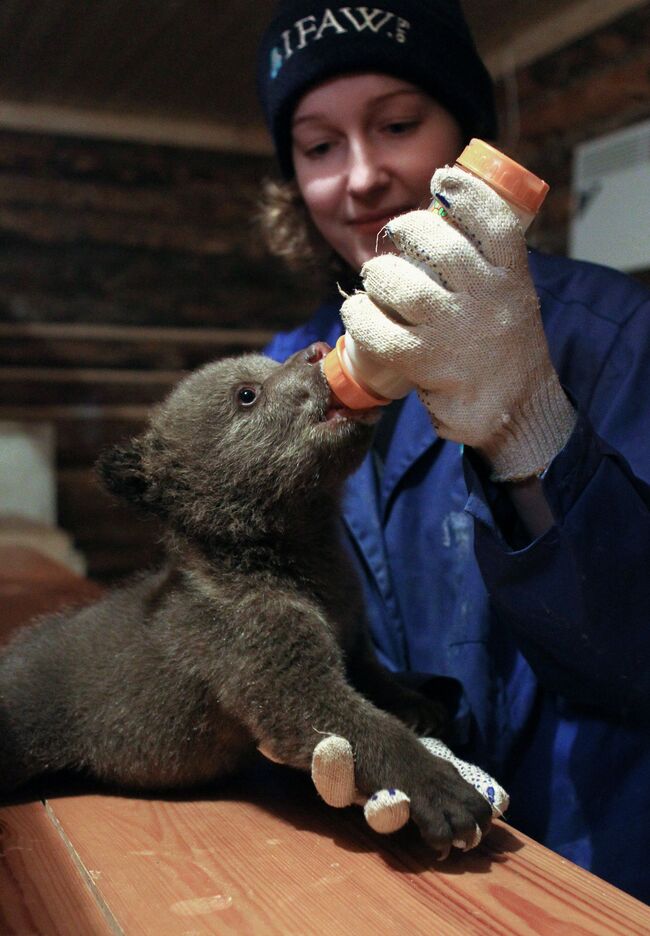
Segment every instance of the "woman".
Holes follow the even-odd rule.
[[[645,855],[645,832],[650,826],[650,632],[646,620],[650,597],[647,558],[650,554],[650,413],[643,387],[650,326],[650,298],[643,288],[614,271],[531,252],[523,264],[523,237],[485,192],[444,169],[436,173],[434,189],[450,202],[457,225],[437,224],[431,211],[397,216],[428,205],[430,175],[453,160],[471,135],[494,139],[496,128],[491,86],[455,0],[390,0],[377,9],[296,0],[281,4],[261,43],[258,76],[260,94],[286,184],[274,189],[268,210],[275,249],[295,258],[297,251],[334,261],[333,282],[349,283],[364,264],[364,293],[346,300],[341,313],[356,338],[416,379],[420,392],[385,409],[371,455],[346,490],[345,524],[364,586],[369,619],[379,656],[391,669],[453,676],[464,689],[457,717],[457,750],[498,776],[511,795],[510,821],[534,838],[646,901],[650,901],[650,871]],[[322,305],[304,327],[275,339],[267,351],[279,360],[316,339],[334,343],[342,330],[340,297]],[[408,329],[389,333],[387,346],[374,337],[389,328],[381,311],[387,304],[424,329],[427,337],[406,353]],[[443,270],[448,288],[437,287],[421,268],[400,257],[374,255],[398,245]],[[476,198],[485,208],[461,236],[457,227]],[[459,300],[468,279],[480,282],[469,303]],[[395,245],[378,235],[388,221]]]

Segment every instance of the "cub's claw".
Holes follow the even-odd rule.
[[[337,736],[327,736],[314,749],[312,764],[312,778],[318,792],[329,805],[343,807],[355,803],[363,806],[366,820],[372,829],[381,834],[389,834],[403,828],[411,816],[411,799],[402,791],[392,788],[380,790],[366,798],[356,788],[354,774],[354,755],[350,742]],[[421,742],[431,754],[447,762],[489,803],[493,817],[503,815],[509,804],[509,797],[503,788],[483,770],[456,757],[450,749],[436,738],[422,738]],[[439,844],[446,837],[438,830],[434,831],[422,817],[421,825],[427,838],[439,852],[438,860],[445,860],[453,846],[466,852],[480,844],[483,834],[477,821],[467,819],[471,814],[469,804],[464,808],[459,805],[460,812],[453,819],[448,815],[453,837],[450,845]],[[472,831],[454,832],[454,825],[465,830],[473,824]]]

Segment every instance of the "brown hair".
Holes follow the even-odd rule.
[[[283,260],[292,271],[308,272],[323,279],[323,284],[332,282],[333,276],[341,283],[350,281],[354,274],[342,258],[332,249],[313,224],[295,180],[288,181],[266,178],[262,184],[262,193],[257,212],[257,220],[269,252]]]

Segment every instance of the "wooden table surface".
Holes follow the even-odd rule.
[[[455,936],[459,934],[534,934],[538,936],[630,936],[650,933],[650,908],[582,870],[499,821],[478,849],[437,864],[412,827],[385,839],[368,830],[358,809],[332,810],[318,799],[307,777],[261,760],[247,775],[192,795],[158,798],[113,795],[88,782],[44,782],[0,807],[0,936],[131,934],[190,936],[211,933],[233,936],[393,936]],[[0,546],[0,640],[35,613],[75,600],[88,601],[100,593],[98,588],[31,550]]]

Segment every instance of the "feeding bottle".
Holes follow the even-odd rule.
[[[325,358],[323,363],[324,373],[332,391],[342,404],[351,409],[362,409],[384,405],[409,393],[414,385],[367,352],[347,333],[340,337],[335,347]],[[492,146],[478,139],[472,139],[457,159],[456,166],[480,178],[505,200],[519,220],[524,233],[535,217],[549,189],[548,184]],[[445,206],[435,197],[430,208],[445,216]]]

